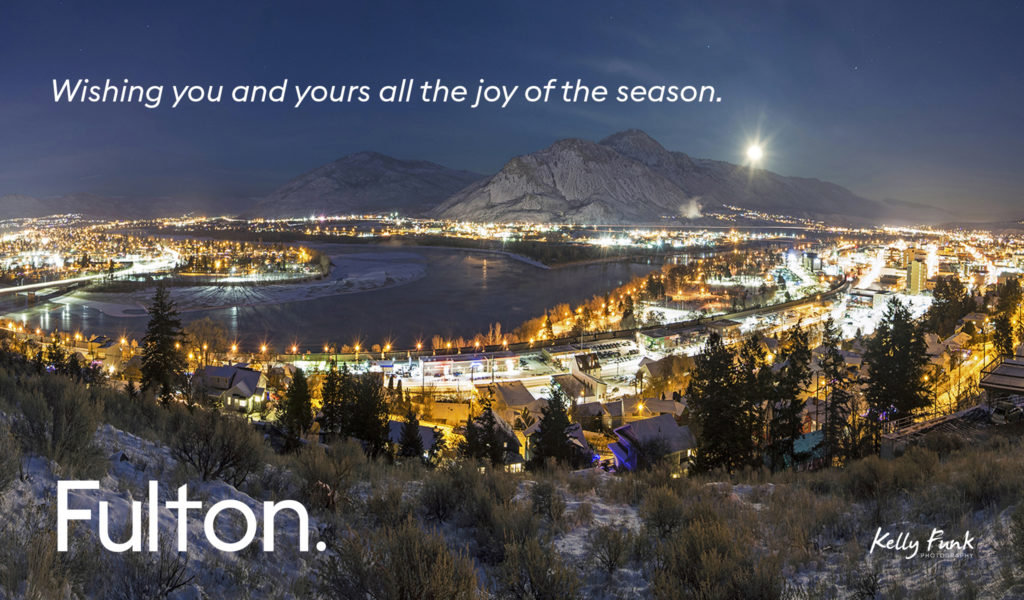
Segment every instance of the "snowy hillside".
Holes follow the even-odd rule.
[[[446,198],[483,176],[470,172],[451,169],[427,161],[417,160],[401,160],[373,152],[362,152],[349,155],[304,174],[285,184],[245,212],[243,216],[275,218],[282,217],[306,217],[313,215],[379,214],[397,211],[406,216],[417,216],[426,213]]]

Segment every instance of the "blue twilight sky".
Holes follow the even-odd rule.
[[[759,133],[766,141],[765,167],[781,173],[832,180],[866,196],[920,202],[966,212],[1024,212],[1024,8],[1020,2],[626,2],[602,0],[547,2],[123,2],[6,1],[0,5],[0,194],[54,195],[78,192],[117,195],[210,197],[260,195],[298,174],[352,152],[370,149],[404,158],[422,158],[483,173],[494,172],[512,156],[537,150],[564,136],[597,139],[626,128],[642,128],[668,148],[696,156],[739,162],[748,140]],[[242,106],[227,104],[148,110],[138,105],[54,104],[51,79],[82,77],[148,84],[180,84],[311,83],[383,85],[407,77],[527,85],[553,78],[581,78],[593,84],[714,84],[723,100],[717,104],[549,106],[516,104],[508,108],[407,105]]]

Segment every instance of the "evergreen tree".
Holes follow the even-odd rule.
[[[869,374],[864,396],[869,408],[868,417],[873,436],[877,438],[881,422],[912,415],[914,411],[927,406],[929,402],[928,391],[924,379],[927,363],[926,346],[920,329],[912,320],[908,308],[894,297],[888,304],[885,314],[874,335],[868,343],[864,359]]]
[[[327,434],[340,434],[343,430],[344,416],[346,412],[342,402],[343,375],[337,368],[336,364],[332,361],[323,383],[321,393],[322,400],[320,424],[321,430]]]
[[[367,455],[373,457],[381,456],[388,450],[389,440],[389,422],[388,397],[382,376],[374,373],[367,373],[357,376],[342,377],[342,408],[345,413],[342,418],[342,430],[345,435],[360,440]]]
[[[296,369],[291,383],[286,393],[284,400],[279,409],[278,420],[284,430],[289,448],[294,448],[298,446],[303,435],[308,431],[312,424],[313,418],[310,394],[306,377],[302,369]]]
[[[427,461],[430,466],[437,466],[448,448],[448,443],[444,431],[438,427],[434,427],[433,432],[433,438],[431,446],[428,451]]]
[[[407,414],[401,430],[399,444],[398,455],[407,458],[423,458],[424,450],[422,439],[419,430],[419,421],[414,411],[410,410]]]
[[[176,393],[184,388],[186,363],[179,344],[184,336],[176,308],[163,282],[159,282],[152,302],[148,309],[149,319],[146,333],[142,341],[143,350],[141,363],[142,383],[143,390],[152,391],[165,403],[172,399]]]
[[[129,399],[134,401],[138,399],[139,393],[134,380],[129,379],[126,386],[126,394]]]
[[[855,441],[852,435],[851,419],[855,417],[854,405],[855,397],[852,391],[852,382],[840,349],[841,342],[838,330],[831,318],[826,322],[823,334],[823,351],[818,363],[825,383],[826,403],[825,418],[822,429],[822,447],[826,466],[831,466],[838,462],[843,463],[856,456]]]
[[[930,331],[935,332],[944,338],[952,334],[957,322],[974,308],[974,302],[968,295],[965,287],[958,277],[951,276],[937,278],[933,294],[933,302],[925,317],[925,324]]]
[[[735,420],[732,426],[736,432],[734,440],[738,464],[758,465],[762,462],[761,457],[766,449],[768,422],[768,406],[774,392],[775,375],[772,369],[772,362],[767,359],[767,351],[759,334],[754,334],[742,343],[736,357],[736,405]]]
[[[1005,311],[996,316],[993,323],[994,327],[993,332],[993,342],[996,349],[1000,354],[1014,354],[1014,348],[1015,344],[1014,335],[1014,330],[1010,316]]]
[[[488,398],[484,403],[484,409],[478,417],[467,419],[466,433],[458,448],[459,453],[463,458],[488,461],[492,466],[499,466],[504,464],[508,441],[506,433],[501,430],[491,409],[491,402]]]
[[[724,343],[718,332],[711,332],[702,351],[695,358],[695,366],[687,392],[692,425],[696,431],[698,440],[698,451],[693,466],[694,472],[705,472],[717,469],[736,470],[749,462],[751,443],[749,430],[746,426],[750,418],[745,401],[738,392],[736,372],[734,368],[735,355]]]
[[[999,297],[997,308],[998,312],[1005,314],[1013,314],[1017,309],[1021,302],[1022,296],[1022,289],[1018,279],[1013,277],[999,287],[998,293]]]
[[[804,404],[803,395],[811,379],[811,355],[808,332],[798,324],[787,332],[782,352],[782,365],[776,376],[776,382],[770,408],[768,456],[769,464],[773,470],[779,470],[808,457],[794,450],[795,441],[802,435],[803,424],[802,419]]]
[[[540,423],[537,431],[532,437],[532,453],[530,463],[531,468],[538,468],[543,467],[547,459],[551,458],[560,464],[570,464],[575,462],[577,458],[575,450],[566,435],[566,431],[571,424],[568,413],[570,401],[561,387],[552,383],[551,388],[551,393],[546,406],[542,408]]]

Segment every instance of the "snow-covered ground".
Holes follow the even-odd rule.
[[[220,481],[205,482],[187,477],[167,448],[104,424],[97,431],[94,442],[109,456],[108,473],[100,481],[99,490],[70,491],[69,509],[88,509],[92,511],[92,520],[74,522],[70,530],[72,542],[81,542],[83,534],[92,537],[84,543],[111,561],[109,569],[118,569],[115,555],[102,548],[99,541],[99,502],[107,502],[111,526],[110,537],[113,542],[126,541],[130,535],[127,524],[132,523],[132,501],[142,502],[141,532],[148,531],[148,481],[157,481],[159,493],[159,538],[161,547],[173,550],[177,542],[178,516],[166,507],[166,502],[177,498],[177,486],[188,484],[188,499],[202,501],[203,509],[188,511],[187,527],[188,555],[187,571],[195,579],[172,596],[176,599],[235,598],[244,585],[251,598],[288,597],[292,583],[308,574],[319,553],[316,549],[321,525],[311,514],[309,524],[309,552],[298,552],[299,520],[293,511],[283,510],[275,519],[275,549],[272,554],[263,552],[262,503],[232,486]],[[48,512],[57,507],[57,466],[37,456],[25,457],[23,478],[0,496],[0,511],[7,526],[18,527],[32,522],[31,514],[41,507]],[[210,506],[225,499],[243,503],[256,514],[260,525],[255,539],[247,549],[234,553],[217,551],[209,542],[204,532],[204,517]],[[216,532],[223,541],[234,542],[244,535],[244,522],[239,512],[228,510],[216,519]],[[87,528],[89,533],[75,532],[74,525]],[[151,557],[146,536],[143,554]],[[114,582],[119,576],[115,571],[109,578]]]
[[[277,283],[261,285],[243,285],[172,287],[169,291],[179,310],[184,312],[241,306],[272,305],[375,290],[406,284],[426,276],[426,266],[419,262],[397,260],[394,254],[361,253],[356,255],[331,255],[333,267],[325,279],[292,283]],[[130,293],[73,293],[54,299],[54,303],[92,308],[112,317],[137,317],[145,315],[145,308],[152,299],[152,290],[140,290]]]

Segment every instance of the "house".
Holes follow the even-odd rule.
[[[552,381],[556,385],[571,399],[574,404],[578,404],[595,401],[603,397],[607,386],[603,381],[597,380],[591,377],[579,377],[570,373],[568,374],[559,374],[552,377]]]
[[[605,411],[602,403],[597,401],[576,404],[572,410],[573,420],[582,424],[586,430],[595,431],[607,430],[611,428],[611,422],[610,418]]]
[[[741,330],[742,324],[738,321],[727,319],[720,319],[707,324],[706,329],[710,332],[717,332],[725,342],[735,341],[739,335]]]
[[[478,396],[491,398],[491,410],[508,423],[515,423],[516,419],[525,410],[535,415],[539,415],[542,407],[547,403],[534,397],[520,380],[487,384],[477,386]]]
[[[677,355],[669,355],[657,361],[646,357],[641,360],[636,377],[642,386],[641,391],[656,396],[677,392],[681,393],[687,386],[691,373],[695,366],[694,360],[691,356]]]
[[[581,354],[569,362],[571,372],[567,375],[555,376],[554,380],[573,401],[577,403],[604,398],[607,392],[607,384],[600,378],[601,366],[597,354]]]
[[[603,419],[607,428],[615,428],[625,424],[629,418],[637,416],[638,410],[639,400],[632,396],[626,396],[614,401],[607,402],[602,405],[605,415]]]
[[[696,442],[689,428],[684,426],[680,427],[670,415],[665,414],[640,420],[618,427],[613,431],[619,440],[608,445],[614,456],[617,468],[633,470],[642,464],[644,450],[655,448],[665,462],[675,465],[681,465],[692,457]]]
[[[458,425],[466,422],[469,417],[470,409],[468,402],[451,402],[437,401],[424,405],[420,405],[416,404],[416,406],[423,406],[423,410],[426,417],[430,420],[452,426]]]
[[[193,388],[205,394],[209,399],[219,401],[224,407],[249,412],[259,409],[267,398],[267,378],[262,372],[239,365],[229,366],[206,366],[198,370],[193,379]]]
[[[681,341],[683,337],[681,332],[671,331],[665,328],[655,328],[657,329],[642,330],[637,332],[637,342],[640,347],[663,352],[669,351],[681,345]]]
[[[638,407],[640,414],[648,414],[652,416],[665,415],[670,415],[675,418],[681,416],[686,407],[685,402],[671,400],[647,399]]]
[[[396,420],[390,420],[388,425],[389,429],[389,440],[397,448],[401,442],[402,431],[405,424],[404,421]],[[423,446],[424,452],[428,452],[432,447],[434,443],[435,429],[429,426],[419,425],[419,436]]]
[[[523,445],[511,426],[497,413],[492,410],[491,412],[494,418],[494,430],[497,434],[503,445],[504,453],[503,463],[506,471],[513,472],[519,472],[523,470],[525,461],[521,453],[521,449]],[[467,423],[467,427],[482,428],[481,417],[477,416],[471,421]]]
[[[579,460],[578,465],[586,465],[593,462],[595,455],[593,450],[585,436],[583,428],[580,423],[572,423],[565,431],[566,438],[568,442],[576,451]],[[538,419],[535,423],[525,430],[523,432],[526,442],[524,446],[524,455],[526,462],[532,458],[533,438],[540,430],[541,421]]]

